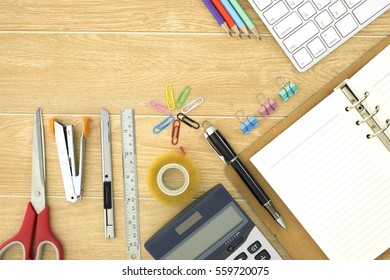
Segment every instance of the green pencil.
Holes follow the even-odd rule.
[[[238,2],[237,0],[229,0],[229,1],[241,18],[245,24],[248,28],[257,38],[261,40],[260,35],[257,30],[255,26],[247,14]]]

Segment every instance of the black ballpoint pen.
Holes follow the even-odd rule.
[[[210,146],[214,151],[222,160],[226,164],[230,164],[251,191],[252,193],[257,199],[266,209],[271,215],[282,227],[286,229],[286,226],[282,218],[273,205],[270,199],[261,187],[253,177],[247,169],[241,162],[234,151],[230,146],[226,140],[218,130],[215,126],[211,125],[207,120],[202,125],[205,131],[204,136],[206,140]]]

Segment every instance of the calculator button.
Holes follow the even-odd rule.
[[[258,260],[270,260],[271,258],[270,254],[265,250],[262,250],[260,253],[255,256],[255,259]]]
[[[233,259],[235,260],[246,260],[248,258],[246,254],[244,253],[239,254],[238,256]]]
[[[250,251],[248,252],[252,254],[259,250],[261,247],[261,243],[258,241],[255,242],[248,247],[247,250]]]

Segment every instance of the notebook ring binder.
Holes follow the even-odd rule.
[[[354,108],[355,108],[360,105],[360,104],[366,100],[369,95],[369,93],[367,90],[364,94],[363,98],[360,100],[359,100],[350,106],[346,107],[345,109],[347,112]]]
[[[367,117],[361,120],[359,120],[355,123],[358,125],[359,125],[366,122],[367,121],[372,118],[379,112],[380,108],[380,107],[378,104],[375,108],[375,112],[372,114],[371,114]]]
[[[386,126],[384,127],[380,130],[373,134],[368,134],[367,137],[369,139],[373,138],[384,132],[384,131],[390,127],[390,119],[387,119],[386,122]]]

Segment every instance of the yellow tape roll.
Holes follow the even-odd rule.
[[[154,196],[155,199],[162,203],[169,205],[179,205],[188,202],[196,193],[200,181],[200,177],[198,169],[191,159],[182,153],[176,152],[173,152],[162,155],[153,161],[148,171],[147,180],[150,193]],[[177,170],[182,173],[184,180],[183,184],[179,188],[174,188],[165,184],[163,177],[166,172],[172,169]]]

